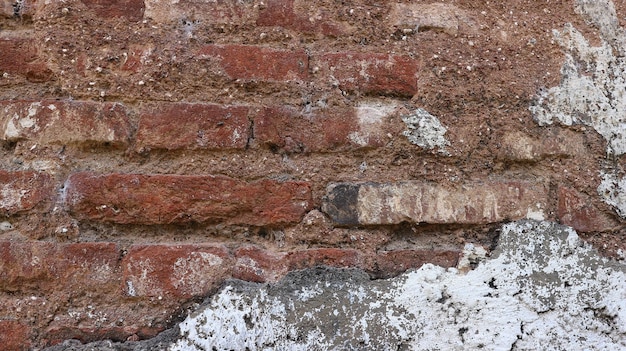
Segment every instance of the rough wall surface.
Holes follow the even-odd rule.
[[[534,343],[547,338],[575,348],[624,348],[622,277],[626,246],[625,101],[626,6],[612,1],[446,1],[158,0],[0,0],[0,343],[8,350],[27,350],[103,340],[117,348],[183,348],[177,333],[202,324],[192,318],[178,324],[208,296],[214,296],[194,314],[222,318],[210,304],[219,299],[252,312],[254,324],[231,309],[246,340],[230,340],[262,348],[272,344],[313,348],[381,348],[404,345],[410,349],[449,348],[534,349]],[[330,298],[337,306],[361,286],[363,303],[346,314],[368,325],[337,321],[336,327],[301,334],[305,324],[333,312],[326,305],[318,311],[300,298],[297,311],[262,310],[261,300],[289,304],[303,288],[313,294],[331,287],[339,292]],[[559,259],[527,258],[517,251],[545,242]],[[195,344],[210,343],[211,329],[201,329],[206,336]],[[347,271],[305,269],[319,266],[352,269]],[[528,274],[493,272],[505,266]],[[309,281],[317,275],[329,285],[322,287]],[[476,288],[464,294],[453,287],[463,285]],[[404,314],[416,315],[414,324],[400,318]],[[379,325],[390,325],[383,334],[374,334]],[[421,300],[440,294],[444,302]],[[248,283],[229,283],[216,292],[231,277]],[[377,315],[382,309],[406,313]],[[264,332],[284,333],[295,341]],[[467,323],[470,313],[481,323]],[[254,329],[267,321],[272,328]]]

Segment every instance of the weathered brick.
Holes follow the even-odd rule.
[[[285,254],[281,253],[276,253],[253,246],[248,246],[237,249],[234,253],[237,262],[233,268],[233,278],[254,282],[275,282],[284,276],[287,271],[287,267],[284,261]]]
[[[18,171],[12,172],[0,170],[0,212],[5,215],[11,215],[32,210],[41,204],[49,203],[54,193],[54,186],[51,177],[45,173],[30,171]]]
[[[289,152],[319,152],[342,151],[363,148],[379,147],[385,145],[388,138],[389,128],[388,119],[395,109],[397,105],[389,104],[363,104],[357,107],[349,107],[320,110],[304,113],[294,107],[266,107],[254,118],[254,137],[257,144],[267,146],[273,149],[277,148]]]
[[[185,298],[204,295],[215,288],[230,275],[230,271],[233,261],[227,249],[223,246],[190,245],[133,245],[122,261],[124,289],[129,296],[147,296],[151,297],[166,296]]]
[[[256,24],[259,26],[277,26],[298,31],[304,33],[318,33],[331,36],[338,36],[347,32],[347,28],[340,23],[329,20],[329,14],[318,10],[314,15],[308,16],[309,12],[303,9],[296,10],[297,5],[305,6],[307,2],[294,0],[267,0],[265,4],[264,8],[259,11],[259,15]],[[297,14],[302,13],[307,14],[307,16]]]
[[[78,293],[84,290],[91,290],[99,288],[115,280],[117,276],[117,267],[120,254],[117,244],[111,243],[84,243],[62,244],[47,242],[0,242],[0,291],[24,291],[33,290],[44,291],[67,290]]]
[[[86,101],[66,101],[45,100],[41,101],[0,101],[0,139],[13,142],[26,139],[41,144],[52,144],[103,145],[124,146],[128,144],[132,130],[128,118],[126,108],[118,103],[102,103]]]
[[[53,79],[53,73],[47,66],[44,59],[40,56],[35,39],[29,38],[0,37],[0,44],[0,75],[5,73],[23,76],[29,81],[34,82],[44,82]]]
[[[389,278],[400,274],[409,269],[418,268],[427,263],[431,263],[438,266],[445,267],[453,267],[457,265],[460,255],[460,251],[448,250],[396,250],[390,251],[379,252],[374,259],[374,266],[370,269],[372,274],[377,278]]]
[[[471,32],[475,30],[476,22],[467,12],[451,4],[437,3],[426,4],[416,3],[405,4],[401,3],[392,3],[389,16],[386,22],[400,29],[411,29],[415,31],[427,31],[431,30],[435,31],[444,32],[451,35],[456,35],[459,31],[464,32]]]
[[[558,190],[558,203],[557,214],[561,223],[570,226],[580,232],[595,232],[610,231],[619,228],[619,224],[614,219],[598,210],[593,204],[590,198],[573,189],[562,186]]]
[[[117,174],[99,175],[86,172],[71,175],[66,185],[66,202],[71,212],[78,218],[120,223],[153,224],[184,223],[196,222],[203,223],[247,224],[261,226],[298,222],[312,205],[310,186],[303,182],[281,182],[269,180],[262,180],[249,183],[222,176],[141,175],[137,174]]]
[[[98,16],[105,19],[114,18],[123,18],[129,21],[139,21],[143,18],[144,8],[144,0],[82,0],[80,1]]]
[[[417,91],[417,86],[419,63],[417,59],[407,56],[374,53],[340,52],[338,53],[321,53],[313,56],[316,60],[311,62],[311,66],[316,64],[320,74],[333,85],[338,85],[340,89],[347,91],[355,91],[367,94],[372,94],[406,96],[413,96]]]
[[[225,24],[238,25],[253,24],[257,16],[257,8],[254,1],[216,0],[207,1],[205,0],[179,0],[175,2],[168,0],[145,0],[145,10],[144,17],[149,18],[157,22],[162,23],[186,20],[180,23],[192,32],[196,21],[203,24]]]
[[[30,328],[26,325],[18,321],[10,320],[0,320],[0,345],[2,345],[2,350],[9,351],[25,351],[30,349]]]
[[[456,223],[471,224],[481,224],[520,219],[525,217],[537,219],[542,217],[548,203],[547,196],[548,192],[545,184],[519,181],[479,183],[468,183],[452,188],[433,183],[414,181],[385,184],[379,183],[366,183],[358,184],[346,183],[332,184],[328,187],[322,208],[332,219],[336,223],[342,225],[374,225],[397,224],[404,222],[452,224]]]
[[[122,341],[127,341],[129,337],[134,336],[143,339],[148,339],[154,337],[166,328],[153,326],[149,327],[145,327],[133,330],[127,327],[105,326],[84,326],[84,322],[77,326],[56,326],[48,327],[45,332],[45,337],[48,345],[55,345],[61,343],[66,340],[78,340],[83,343],[89,343],[103,340]],[[55,324],[56,320],[51,323]]]
[[[549,157],[572,157],[585,154],[585,143],[582,134],[577,132],[558,128],[545,128],[539,136],[533,137],[520,131],[507,132],[502,137],[501,146],[498,150],[500,157],[515,161],[523,161],[536,162]]]
[[[321,265],[335,267],[359,267],[361,266],[359,251],[352,249],[326,248],[319,248],[317,249],[312,249],[289,252],[285,257],[285,261],[290,271],[291,270],[309,268]]]
[[[228,77],[232,79],[272,81],[282,82],[289,81],[300,81],[305,80],[308,76],[308,57],[306,53],[303,49],[296,49],[291,51],[274,49],[266,47],[246,45],[207,45],[200,49],[199,54],[199,58],[204,59],[210,59],[218,64],[218,65]]]
[[[250,122],[247,117],[249,108],[241,106],[227,106],[203,104],[177,103],[155,106],[145,109],[141,114],[136,140],[136,145],[139,150],[152,149],[242,149],[246,147],[249,137]]]

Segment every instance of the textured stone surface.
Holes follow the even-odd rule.
[[[51,182],[51,178],[48,174],[44,173],[29,171],[25,171],[9,172],[0,170],[0,210],[6,215],[10,215],[34,209],[40,205],[51,201],[53,193],[53,185]]]
[[[547,190],[544,184],[525,182],[506,182],[470,183],[451,188],[440,185],[414,181],[388,184],[380,183],[346,184],[346,183],[333,184],[328,187],[323,209],[338,225],[367,225],[398,224],[406,221],[416,223],[489,223],[526,218],[544,217],[543,211],[547,206]]]

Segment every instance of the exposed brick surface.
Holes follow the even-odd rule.
[[[52,198],[54,189],[53,183],[51,177],[45,173],[30,171],[20,171],[12,172],[0,170],[0,212],[6,215],[10,215],[34,209],[39,205],[49,203]]]
[[[347,31],[341,24],[328,20],[329,13],[317,13],[311,16],[305,11],[297,11],[295,8],[296,0],[267,0],[263,9],[259,11],[259,16],[256,24],[260,26],[278,26],[298,31],[304,33],[320,33],[325,35],[336,36],[343,34]]]
[[[561,223],[572,227],[579,232],[593,232],[610,231],[619,227],[619,225],[615,220],[598,210],[593,204],[590,198],[571,188],[561,186],[558,190],[558,205],[557,214]]]
[[[371,53],[344,52],[336,53],[320,53],[312,55],[315,59],[310,65],[319,65],[320,70],[318,74],[324,74],[329,83],[338,85],[340,89],[348,91],[358,91],[366,94],[381,95],[411,96],[417,93],[417,87],[419,64],[417,59],[407,56]]]
[[[0,242],[0,291],[28,291],[32,290],[50,292],[55,289],[64,289],[68,293],[76,293],[80,294],[85,291],[100,289],[117,278],[117,266],[120,255],[118,247],[115,243],[91,243],[59,244],[51,242]]]
[[[248,119],[248,108],[241,106],[227,106],[203,104],[175,103],[177,104],[156,105],[142,112],[137,135],[136,143],[139,150],[150,149],[242,149],[246,147],[249,137],[250,123]]]
[[[216,62],[228,78],[234,79],[272,81],[282,82],[294,80],[298,81],[305,80],[308,76],[308,57],[306,53],[303,49],[296,49],[291,51],[275,49],[266,47],[247,45],[207,45],[200,49],[199,57],[209,59],[213,62]]]
[[[143,18],[144,8],[144,0],[81,0],[82,3],[86,5],[89,9],[93,11],[100,17],[106,19],[120,17],[129,21],[139,21]]]
[[[120,223],[153,224],[184,223],[194,222],[203,223],[214,222],[259,225],[274,225],[297,222],[311,206],[311,195],[309,185],[303,182],[280,182],[269,180],[263,180],[249,183],[222,176],[192,176],[119,174],[99,175],[91,173],[78,173],[71,176],[66,186],[67,195],[66,202],[71,212],[79,218]]]
[[[229,275],[233,260],[226,248],[222,246],[194,245],[134,245],[122,261],[124,290],[130,296],[170,296],[184,298],[204,295],[217,287]]]
[[[41,58],[36,39],[32,38],[22,38],[0,37],[0,70],[0,76],[4,73],[23,76],[29,81],[34,82],[43,82],[51,80],[53,77],[52,71],[47,66],[44,58]]]
[[[233,278],[254,282],[270,282],[279,280],[287,271],[287,267],[284,261],[285,254],[281,253],[275,253],[252,246],[248,246],[237,249],[234,253],[236,259],[236,263],[233,269]]]
[[[42,144],[110,145],[115,146],[124,146],[128,144],[131,134],[131,128],[125,107],[118,103],[101,103],[86,101],[65,101],[43,100],[41,101],[0,101],[0,139],[8,141],[28,140]]]
[[[494,182],[470,184],[449,188],[436,184],[414,181],[391,184],[372,183],[358,184],[343,183],[330,185],[322,209],[337,223],[343,225],[354,225],[361,224],[368,225],[397,224],[407,221],[417,223],[469,223],[480,224],[519,219],[527,217],[534,218],[543,215],[543,211],[548,205],[546,186],[541,183],[519,182]]]
[[[30,330],[28,326],[18,321],[10,320],[0,320],[0,344],[3,350],[8,351],[24,351],[29,350],[30,346],[29,336]]]

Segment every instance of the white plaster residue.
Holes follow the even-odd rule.
[[[0,191],[0,209],[6,209],[20,208],[21,206],[23,197],[28,193],[28,191],[15,188],[12,184],[5,184]]]
[[[402,134],[407,137],[410,142],[423,148],[431,150],[437,147],[439,153],[446,155],[451,155],[446,151],[445,147],[450,145],[449,141],[446,140],[444,136],[447,130],[440,122],[437,117],[434,116],[424,109],[418,108],[412,114],[401,117],[403,121],[406,125],[407,129]]]
[[[538,101],[529,108],[539,125],[547,125],[557,122],[565,125],[580,124],[590,126],[607,140],[606,154],[618,156],[626,153],[626,77],[626,33],[620,26],[614,6],[610,0],[576,0],[576,11],[600,30],[601,44],[593,47],[582,34],[569,23],[561,30],[553,30],[554,38],[565,50],[565,61],[561,69],[562,78],[559,86],[553,87],[539,96]],[[597,191],[605,202],[615,207],[616,211],[622,218],[626,218],[626,189],[624,182],[616,181],[618,169],[607,168],[602,175],[604,179]]]
[[[20,136],[20,132],[17,128],[13,121],[13,119],[9,119],[5,128],[4,134],[4,138],[7,140],[11,140],[19,137]]]
[[[215,274],[220,270],[219,266],[223,264],[223,259],[216,255],[205,252],[192,252],[189,257],[180,258],[173,264],[172,284],[174,287],[192,295],[199,295],[206,292],[208,283]]]
[[[597,190],[599,195],[603,198],[606,203],[614,207],[617,212],[621,217],[626,218],[626,177],[620,178],[614,174],[603,174],[601,182]]]
[[[490,257],[485,257],[484,249],[471,245],[465,247],[467,262],[478,266],[465,274],[454,268],[447,269],[429,264],[393,279],[371,281],[362,273],[336,270],[314,271],[287,275],[291,280],[271,286],[247,283],[228,285],[203,308],[180,323],[180,338],[167,350],[174,351],[192,351],[218,349],[291,350],[395,349],[420,350],[626,350],[626,267],[601,257],[570,228],[553,223],[525,220],[502,226],[498,247]],[[316,293],[302,295],[305,289]]]
[[[397,102],[385,102],[367,101],[359,104],[356,109],[357,117],[359,125],[359,131],[356,131],[349,134],[348,138],[354,143],[360,146],[367,146],[372,138],[378,139],[382,138],[382,127],[384,120],[396,110],[399,105]]]

